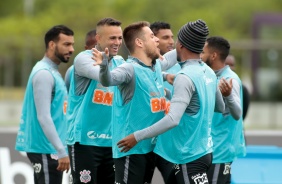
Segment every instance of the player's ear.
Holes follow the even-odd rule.
[[[98,43],[100,40],[100,36],[101,35],[97,34],[96,33],[95,38],[97,41]]]
[[[135,44],[140,47],[143,47],[143,43],[142,39],[138,38],[135,39]]]

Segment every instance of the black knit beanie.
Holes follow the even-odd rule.
[[[205,22],[199,19],[200,20],[198,20],[194,22],[189,22],[183,26],[182,27],[179,31],[178,35],[178,39],[184,47],[191,51],[195,53],[201,53],[205,43],[207,37],[209,33],[208,27],[207,26]]]

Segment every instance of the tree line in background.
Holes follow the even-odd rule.
[[[77,1],[61,0],[56,1],[34,0],[2,0],[0,6],[0,85],[9,86],[25,86],[27,78],[34,63],[42,58],[44,51],[44,33],[52,26],[58,24],[64,24],[74,30],[75,34],[75,52],[73,57],[84,48],[84,37],[87,31],[94,28],[98,20],[105,17],[112,17],[122,21],[122,27],[136,21],[145,20],[150,22],[159,21],[170,22],[175,38],[180,27],[189,21],[194,20],[201,19],[205,21],[209,27],[211,36],[219,35],[225,37],[230,41],[251,39],[251,33],[253,17],[257,14],[264,13],[280,13],[282,8],[282,0],[263,1],[251,0],[224,1],[226,0],[210,1],[199,0],[195,1],[176,0],[172,1],[156,0],[109,0],[97,1],[81,0]],[[60,70],[63,74],[72,62],[67,65],[60,66]],[[5,75],[11,75],[14,77],[8,77],[11,82],[4,82]],[[125,58],[127,55],[126,49],[123,48],[121,53]]]

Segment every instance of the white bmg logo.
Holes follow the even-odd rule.
[[[0,183],[3,184],[14,184],[14,177],[18,174],[23,175],[26,181],[26,184],[30,184],[34,183],[33,178],[33,170],[31,166],[23,162],[17,162],[11,163],[10,153],[9,148],[4,147],[0,147]]]
[[[11,163],[11,156],[10,149],[7,147],[0,147],[0,184],[15,184],[15,175],[20,175],[24,177],[24,179],[19,183],[24,184],[34,184],[33,172],[34,172],[33,168],[30,162],[29,163],[22,161],[18,161]],[[62,184],[66,184],[69,183],[68,178],[69,173],[64,172]],[[34,170],[39,173],[41,168],[42,169],[41,165],[35,165],[36,169]],[[22,156],[26,156],[25,152]],[[20,182],[18,181],[16,181],[16,182]]]

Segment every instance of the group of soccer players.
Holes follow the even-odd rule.
[[[64,81],[58,70],[58,65],[62,62],[68,62],[74,50],[74,32],[64,25],[53,26],[45,35],[46,52],[43,59],[37,62],[32,71],[27,85],[19,131],[16,142],[16,150],[25,151],[34,168],[34,181],[39,184],[62,183],[62,172],[71,170],[71,183],[114,184],[139,184],[151,183],[156,166],[160,171],[166,184],[208,183],[231,183],[231,165],[236,157],[245,155],[245,145],[242,115],[242,84],[240,79],[225,63],[225,59],[229,55],[230,45],[225,38],[217,36],[210,36],[207,24],[201,19],[184,24],[178,31],[176,44],[169,24],[164,22],[155,22],[151,24],[146,21],[133,22],[122,30],[120,21],[112,18],[104,18],[97,22],[96,29],[86,34],[85,49],[74,58],[73,64],[66,73]],[[129,55],[126,60],[117,54],[124,40]]]

